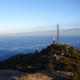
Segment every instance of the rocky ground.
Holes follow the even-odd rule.
[[[65,77],[67,76],[65,75],[60,74],[63,72],[60,73],[59,71],[57,72],[53,72],[47,71],[43,70],[45,71],[38,71],[35,73],[31,73],[33,74],[29,73],[31,74],[22,72],[15,70],[0,70],[0,80],[70,80],[70,78],[69,77]]]

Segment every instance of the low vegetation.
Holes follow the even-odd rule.
[[[80,80],[80,51],[79,51],[68,45],[64,44],[65,45],[57,44],[53,44],[47,47],[47,48],[40,51],[41,52],[35,51],[35,53],[29,54],[21,54],[13,56],[3,62],[0,62],[0,68],[2,69],[6,69],[4,68],[9,69],[16,69],[22,71],[26,71],[30,73],[36,72],[38,70],[49,70],[56,73],[57,72],[61,73],[62,75],[62,72],[71,74],[73,75],[65,75],[63,76],[69,77],[70,80]],[[21,77],[20,79],[22,79]]]

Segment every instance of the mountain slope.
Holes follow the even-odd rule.
[[[29,71],[30,72],[38,70],[49,70],[53,71],[58,75],[59,73],[61,77],[62,75],[65,76],[66,76],[74,79],[71,80],[76,80],[80,79],[80,51],[78,51],[72,47],[68,46],[70,45],[63,44],[65,45],[59,44],[53,44],[47,47],[47,48],[40,51],[41,52],[36,51],[35,53],[31,54],[21,54],[13,56],[9,58],[3,62],[0,63],[0,68],[3,69],[17,69],[23,71],[27,71],[27,72]]]

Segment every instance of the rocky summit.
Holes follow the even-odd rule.
[[[11,69],[16,70],[16,69],[23,72],[34,73],[38,72],[39,74],[39,72],[47,74],[54,77],[54,80],[64,80],[62,79],[67,80],[80,80],[80,51],[78,50],[77,50],[71,46],[64,44],[51,44],[51,45],[44,49],[42,49],[39,53],[37,50],[33,53],[25,54],[21,54],[15,55],[9,58],[4,61],[1,61],[0,63],[0,67],[1,71],[3,69]]]

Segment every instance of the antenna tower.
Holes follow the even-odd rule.
[[[59,24],[57,24],[57,44],[59,44]]]

